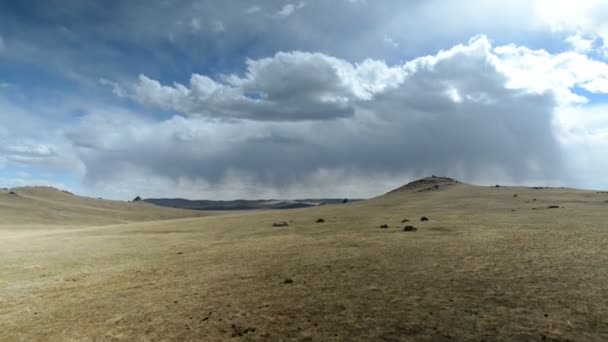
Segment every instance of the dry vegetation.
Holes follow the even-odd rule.
[[[608,341],[608,194],[566,189],[495,188],[440,184],[439,189],[419,192],[417,188],[406,188],[369,201],[308,209],[163,220],[193,213],[137,204],[111,204],[77,197],[64,206],[54,195],[38,195],[36,207],[21,203],[24,199],[1,194],[0,253],[0,339],[10,341],[157,341],[161,340],[324,341],[368,340],[373,341],[498,341]],[[273,221],[288,221],[288,227],[272,227]],[[418,228],[416,232],[401,231],[407,223]],[[155,222],[124,222],[151,219]],[[431,219],[420,223],[421,215]]]
[[[169,208],[163,208],[142,202],[125,202],[96,199],[79,196],[50,187],[39,186],[37,187],[27,187],[0,190],[0,225],[21,225],[68,226],[76,225],[81,227],[88,226],[171,219],[189,217],[207,216],[199,211],[188,211]]]

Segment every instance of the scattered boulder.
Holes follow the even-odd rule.
[[[11,191],[10,190],[9,195],[16,195],[14,196],[18,195],[15,191]]]
[[[409,222],[409,219],[405,218],[400,222],[403,223]]]
[[[382,229],[386,229],[389,228],[389,225],[387,224],[384,224],[380,225],[381,230]]]
[[[425,216],[421,217],[420,221],[429,221],[429,218]]]
[[[285,227],[289,225],[288,222],[284,221],[277,221],[272,224],[273,227]]]
[[[513,198],[517,198],[518,196],[518,194],[514,194],[513,197]]]
[[[408,225],[403,228],[403,231],[410,232],[417,231],[417,228],[411,225]]]
[[[344,204],[348,203],[349,200],[346,198],[344,199],[343,199],[342,203]]]
[[[253,327],[248,327],[244,328],[238,325],[234,324],[231,325],[232,329],[232,336],[233,338],[238,337],[242,337],[248,334],[249,333],[254,333],[257,329]]]
[[[133,202],[138,202],[142,200],[140,196],[136,196],[132,201]]]
[[[322,218],[318,218],[316,221],[316,223],[323,223],[326,221]]]
[[[294,282],[294,280],[290,278],[288,278],[284,280],[283,283],[286,284],[293,284]]]
[[[557,209],[561,207],[557,205],[556,205],[551,205],[546,208],[551,209]]]
[[[500,185],[496,184],[495,187],[496,188],[500,188]]]

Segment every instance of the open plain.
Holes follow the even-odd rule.
[[[608,341],[608,193],[559,188],[483,187],[430,178],[368,201],[303,209],[206,216],[200,212],[164,208],[142,203],[121,203],[79,197],[48,188],[15,189],[15,194],[0,192],[0,341],[219,341],[228,340],[261,341]],[[272,227],[275,221],[288,221],[287,227]],[[405,225],[413,225],[418,231],[402,231]]]

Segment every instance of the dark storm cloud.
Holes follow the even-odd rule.
[[[558,145],[551,128],[555,100],[551,93],[533,94],[507,87],[507,77],[497,69],[498,61],[485,37],[479,37],[468,45],[455,47],[436,56],[424,57],[393,68],[370,62],[365,68],[327,57],[314,59],[315,66],[304,63],[316,75],[310,76],[300,71],[301,63],[279,63],[269,70],[284,68],[281,72],[259,73],[250,70],[245,77],[233,79],[223,86],[261,91],[280,108],[285,99],[296,98],[301,113],[318,110],[310,98],[345,98],[355,111],[352,117],[332,116],[321,110],[329,119],[301,121],[302,117],[291,117],[289,112],[268,122],[263,112],[248,111],[253,119],[260,115],[262,121],[243,120],[215,121],[204,118],[177,116],[164,122],[151,122],[136,117],[130,120],[101,117],[88,118],[69,134],[75,145],[80,146],[81,156],[87,167],[86,179],[91,184],[100,184],[135,173],[171,180],[202,181],[215,191],[231,175],[262,188],[287,189],[299,184],[310,184],[310,178],[326,175],[325,179],[315,179],[315,188],[301,189],[313,193],[337,181],[343,184],[358,184],[355,177],[397,177],[405,175],[446,174],[466,180],[497,179],[520,182],[530,179],[557,179],[561,170]],[[177,84],[164,90],[189,95],[173,98],[170,103],[175,108],[192,108],[192,83],[189,89]],[[223,111],[222,106],[230,107],[238,96],[212,105],[211,110]],[[151,91],[148,95],[166,100],[164,92]],[[275,56],[273,60],[265,60],[263,65],[273,65],[280,57]],[[334,68],[322,67],[330,59]],[[205,102],[194,103],[194,108],[205,106]],[[255,193],[246,192],[243,196],[256,197]],[[214,88],[209,78],[206,86]],[[282,94],[273,98],[273,91]]]

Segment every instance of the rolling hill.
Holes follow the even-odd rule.
[[[205,213],[177,209],[161,208],[151,204],[130,202],[112,201],[78,196],[56,188],[41,186],[35,186],[0,190],[0,214],[1,220],[0,225],[15,224],[74,225],[97,225],[123,223],[138,221],[146,221],[205,216]]]
[[[78,218],[79,223],[90,219],[92,224],[68,230],[41,229],[26,235],[17,234],[20,225],[0,226],[0,341],[141,341],[164,340],[197,341],[537,341],[606,341],[608,337],[608,228],[608,194],[574,189],[474,186],[435,177],[411,184],[384,195],[361,202],[291,210],[256,212],[101,226],[92,213]],[[68,211],[91,202],[77,198],[56,210]],[[20,212],[25,223],[31,213],[24,202]],[[287,227],[272,227],[277,220],[289,223]],[[415,226],[417,231],[402,231],[405,225]]]

